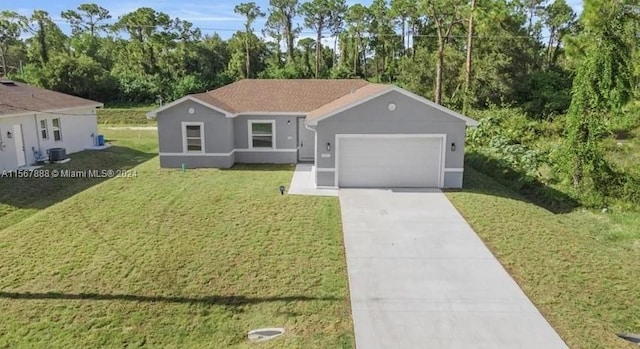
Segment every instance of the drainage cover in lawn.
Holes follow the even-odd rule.
[[[248,338],[250,342],[261,342],[273,339],[283,334],[285,330],[282,328],[265,328],[253,330],[248,333]]]
[[[619,333],[621,334],[617,334],[617,336],[630,342],[635,343],[640,345],[640,335],[635,334],[631,334]]]

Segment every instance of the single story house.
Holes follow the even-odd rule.
[[[458,188],[462,186],[465,134],[466,127],[478,125],[476,121],[396,86],[370,83],[359,79],[341,80],[265,80],[245,79],[206,93],[188,95],[146,114],[150,118],[157,118],[161,167],[174,168],[185,166],[189,168],[229,168],[235,163],[285,163],[312,162],[317,187],[419,187]]]
[[[96,108],[101,107],[101,103],[25,84],[4,79],[0,79],[0,171],[9,171],[30,166],[38,160],[47,156],[46,150],[53,148],[65,148],[67,153],[82,151],[93,146],[97,135],[97,129]]]

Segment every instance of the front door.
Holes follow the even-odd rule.
[[[18,167],[26,166],[26,160],[24,144],[23,140],[22,125],[18,124],[13,126],[13,135],[15,143],[16,154],[18,163]]]
[[[297,118],[298,126],[298,161],[314,161],[315,143],[315,133],[304,126],[304,118]]]

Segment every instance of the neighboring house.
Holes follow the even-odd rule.
[[[94,143],[94,138],[97,134],[96,107],[102,107],[101,103],[4,79],[0,83],[0,171],[13,170],[35,164],[38,158],[46,157],[46,150],[52,148],[65,148],[67,153],[77,152],[92,147]]]
[[[363,80],[247,80],[237,82],[206,93],[188,95],[147,114],[148,118],[157,116],[161,167],[205,167],[228,168],[235,163],[282,163],[313,162],[317,187],[437,187],[458,188],[462,186],[465,133],[466,127],[478,125],[476,121],[395,86],[369,83]]]

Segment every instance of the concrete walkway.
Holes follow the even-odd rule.
[[[338,189],[319,189],[315,187],[315,180],[313,172],[313,164],[309,163],[297,163],[288,191],[288,194],[297,195],[326,196],[338,196]]]
[[[394,348],[410,349],[424,348],[445,349],[492,348],[547,349],[568,348],[448,200],[440,191],[416,191],[361,189],[341,189],[339,193],[341,205],[351,299],[357,349]]]

